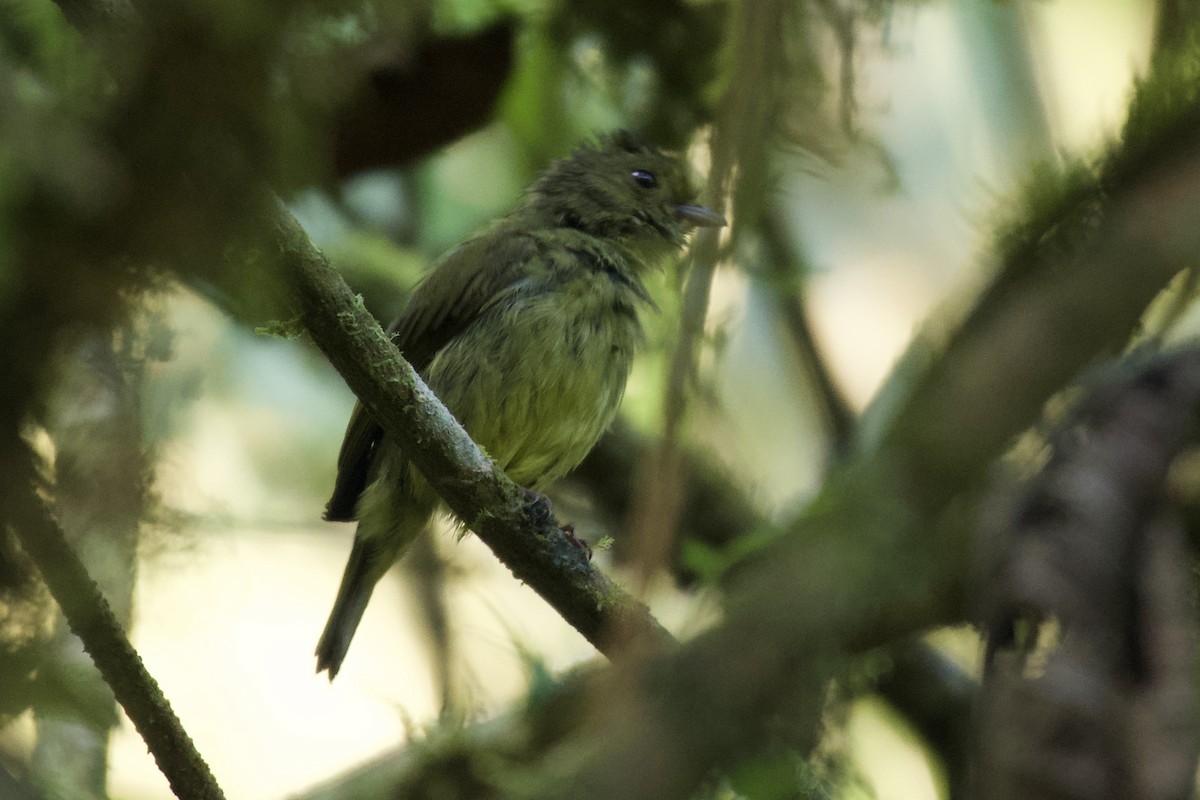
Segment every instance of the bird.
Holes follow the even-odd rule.
[[[398,349],[470,435],[512,480],[534,492],[563,476],[580,463],[615,418],[642,333],[641,313],[656,307],[642,277],[682,249],[693,228],[728,224],[721,214],[696,203],[696,191],[683,158],[650,145],[635,134],[619,130],[585,143],[548,166],[509,213],[436,260],[389,331]],[[336,482],[324,516],[329,521],[358,521],[357,531],[332,610],[316,648],[317,672],[327,671],[330,682],[337,675],[377,582],[423,529],[440,504],[434,490],[360,403],[353,409],[338,457]]]

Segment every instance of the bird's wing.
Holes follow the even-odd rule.
[[[492,298],[508,286],[528,276],[530,264],[538,253],[537,243],[532,237],[511,235],[495,230],[469,240],[448,253],[432,270],[415,290],[405,310],[389,330],[398,348],[418,373],[422,373],[439,350],[474,321]],[[369,480],[374,453],[384,432],[360,403],[356,403],[339,452],[335,487],[326,508],[325,519],[332,521],[350,521],[355,519],[358,499]]]
[[[340,448],[337,464],[337,474],[332,494],[326,505],[324,519],[331,521],[351,521],[355,519],[358,499],[367,483],[374,450],[382,435],[382,430],[374,421],[360,402],[356,402]]]

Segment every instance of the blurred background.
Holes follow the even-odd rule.
[[[1133,0],[867,2],[838,0],[765,4],[784,24],[760,20],[750,2],[589,4],[563,0],[438,0],[405,4],[378,1],[312,8],[290,20],[276,80],[303,111],[280,123],[282,147],[282,173],[289,205],[314,240],[386,324],[431,261],[478,226],[505,212],[546,162],[596,133],[624,126],[688,155],[700,177],[736,159],[739,186],[729,210],[737,234],[715,263],[693,379],[676,373],[687,267],[672,263],[652,280],[657,313],[622,407],[615,458],[635,473],[664,431],[766,521],[795,510],[811,498],[838,449],[852,446],[837,421],[866,407],[917,330],[980,286],[996,220],[1037,165],[1098,155],[1121,123],[1133,83],[1145,70],[1154,44],[1157,4]],[[79,347],[61,359],[64,375],[81,362],[97,368],[82,386],[66,380],[32,435],[48,458],[64,465],[71,431],[119,418],[118,439],[148,452],[133,567],[113,573],[129,611],[132,640],[231,798],[293,798],[451,719],[473,722],[501,715],[545,679],[597,659],[595,651],[470,535],[459,542],[443,526],[380,585],[337,681],[315,675],[313,652],[349,551],[354,526],[321,521],[353,395],[310,343],[262,332],[272,313],[218,279],[164,279],[142,293],[114,357]],[[718,614],[717,585],[730,543],[682,529],[668,556],[650,571],[633,565],[631,540],[653,498],[605,499],[606,461],[593,461],[552,493],[559,514],[590,542],[615,538],[594,556],[681,637],[702,629]],[[906,720],[875,694],[851,695],[822,748],[837,754],[831,796],[917,800],[947,796],[941,769]],[[437,110],[392,117],[366,108],[330,111],[365,68],[378,91],[410,91],[408,71],[429,63],[431,92],[445,70],[477,69],[495,84],[479,98],[443,97],[483,109],[415,158],[388,150],[389,129],[439,129]],[[30,94],[49,90],[32,64],[80,47],[69,25],[75,4],[0,0],[3,57]],[[113,728],[105,778],[111,798],[169,798],[168,786],[127,721]],[[0,727],[0,765],[27,777],[57,761],[29,709]],[[975,670],[979,647],[971,632],[941,631],[931,641],[965,670]],[[335,133],[313,146],[304,127],[324,116]],[[668,400],[686,383],[688,411],[673,419]],[[94,467],[119,470],[120,456],[107,449]],[[61,643],[63,664],[86,662],[71,643]],[[236,4],[212,3],[212,14],[231,13]]]

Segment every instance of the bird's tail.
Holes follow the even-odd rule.
[[[381,554],[373,542],[360,535],[356,537],[350,557],[345,568],[334,605],[318,643],[315,653],[317,660],[317,672],[327,671],[330,682],[337,674],[378,580],[391,564],[391,558],[380,570],[379,563]]]
[[[316,649],[317,672],[327,671],[331,682],[336,676],[377,583],[423,528],[432,511],[432,501],[424,502],[392,486],[371,485],[360,501],[360,522],[351,553],[345,568],[335,602]]]

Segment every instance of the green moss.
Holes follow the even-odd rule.
[[[254,331],[257,336],[274,337],[289,340],[299,338],[304,332],[304,328],[299,317],[294,317],[287,320],[271,320],[262,325],[254,327]]]
[[[1073,159],[1062,165],[1040,165],[1029,175],[1014,206],[1019,215],[996,226],[995,249],[1008,266],[992,290],[1018,279],[1047,261],[1056,261],[1076,248],[1081,237],[1087,236],[1101,226],[1103,202],[1130,180],[1144,173],[1166,152],[1171,141],[1192,142],[1200,125],[1200,35],[1194,28],[1180,37],[1178,45],[1155,54],[1150,75],[1136,83],[1120,138],[1091,160]]]
[[[1148,163],[1161,151],[1163,140],[1175,137],[1190,140],[1194,138],[1193,132],[1200,118],[1200,19],[1192,19],[1188,30],[1179,36],[1177,45],[1156,52],[1150,75],[1136,84],[1122,134],[1122,147],[1114,149],[1108,156],[1105,170],[1116,180]]]
[[[349,311],[339,311],[337,314],[338,321],[343,330],[352,335],[358,334],[363,328],[362,320],[364,314],[370,315],[366,310],[364,302],[361,294],[355,294],[353,299],[354,309]]]

